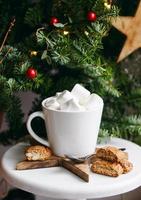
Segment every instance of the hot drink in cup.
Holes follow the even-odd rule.
[[[55,96],[49,97],[42,101],[42,108],[43,112],[39,111],[31,114],[28,119],[27,123],[27,127],[30,134],[36,140],[44,145],[50,146],[56,155],[63,156],[67,155],[71,156],[80,157],[86,156],[94,153],[96,145],[99,130],[100,126],[103,108],[103,102],[102,98],[98,95],[89,91],[80,84],[76,84],[71,91],[66,90],[62,92],[57,92]],[[48,137],[48,141],[39,137],[32,129],[31,122],[34,117],[40,117],[44,119]]]

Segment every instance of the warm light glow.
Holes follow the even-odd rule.
[[[31,51],[30,55],[33,56],[35,56],[39,53],[36,51]]]
[[[85,35],[89,36],[88,35],[90,34],[86,31],[84,31]]]
[[[63,31],[64,36],[65,35],[68,35],[70,33],[67,31]]]
[[[110,4],[106,2],[105,1],[104,5],[107,9],[111,9],[111,4]]]

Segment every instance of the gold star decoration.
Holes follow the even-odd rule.
[[[134,17],[126,17],[122,16],[118,17],[112,21],[112,25],[121,32],[127,36],[125,43],[122,49],[118,58],[117,62],[119,62],[129,55],[137,49],[141,47],[141,0],[140,2],[137,9],[136,13]]]

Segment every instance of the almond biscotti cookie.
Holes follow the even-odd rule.
[[[119,160],[123,160],[123,159],[127,160],[128,159],[128,155],[127,153],[122,151],[115,147],[111,146],[106,146],[108,147],[98,148],[96,150],[96,157],[98,157],[105,160],[113,162],[118,162]]]
[[[121,159],[123,160],[119,160],[119,164],[121,165],[123,169],[123,173],[125,174],[129,172],[133,169],[133,164],[127,160],[125,159]]]
[[[31,146],[27,148],[25,152],[25,157],[26,155],[27,160],[33,161],[42,160],[46,160],[51,157],[52,153],[53,154],[50,148],[46,147],[42,145],[34,145],[36,146]]]
[[[113,177],[117,177],[123,173],[123,169],[121,165],[118,163],[114,163],[100,159],[99,159],[93,163],[91,167],[92,172],[104,175]]]

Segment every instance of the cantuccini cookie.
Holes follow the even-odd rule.
[[[93,172],[104,175],[114,177],[116,177],[122,174],[123,173],[123,169],[121,165],[119,163],[115,163],[100,159],[99,159],[93,163],[91,167],[92,172]]]
[[[123,170],[123,174],[125,174],[129,172],[133,169],[133,164],[127,160],[126,159],[122,159],[122,160],[117,161],[119,162],[114,162],[115,164],[120,164]],[[92,165],[93,164],[98,161],[101,162],[99,161],[103,161],[103,159],[99,158],[95,156],[94,156],[91,161]],[[107,161],[110,165],[110,162],[112,165],[113,162]],[[107,175],[110,176],[111,172],[110,174]]]
[[[102,159],[113,162],[118,162],[119,160],[123,160],[123,159],[127,160],[128,159],[128,155],[127,153],[122,151],[115,147],[111,146],[106,146],[108,147],[98,148],[96,150],[96,156]]]
[[[126,152],[124,152],[115,147],[111,146],[105,146],[107,147],[98,148],[96,149],[96,153],[95,155],[91,157],[90,163],[92,163],[91,170],[96,173],[109,176],[116,177],[122,174],[128,173],[129,172],[133,169],[133,165],[132,163],[128,161],[128,153]]]
[[[129,172],[133,169],[133,164],[127,160],[126,159],[123,159],[119,160],[119,162],[120,166],[121,165],[123,169],[123,173],[125,174]]]
[[[53,154],[50,148],[46,147],[42,145],[34,145],[36,146],[31,146],[27,148],[25,152],[25,157],[26,155],[27,160],[33,161],[42,160],[46,160],[51,157],[52,153]]]

